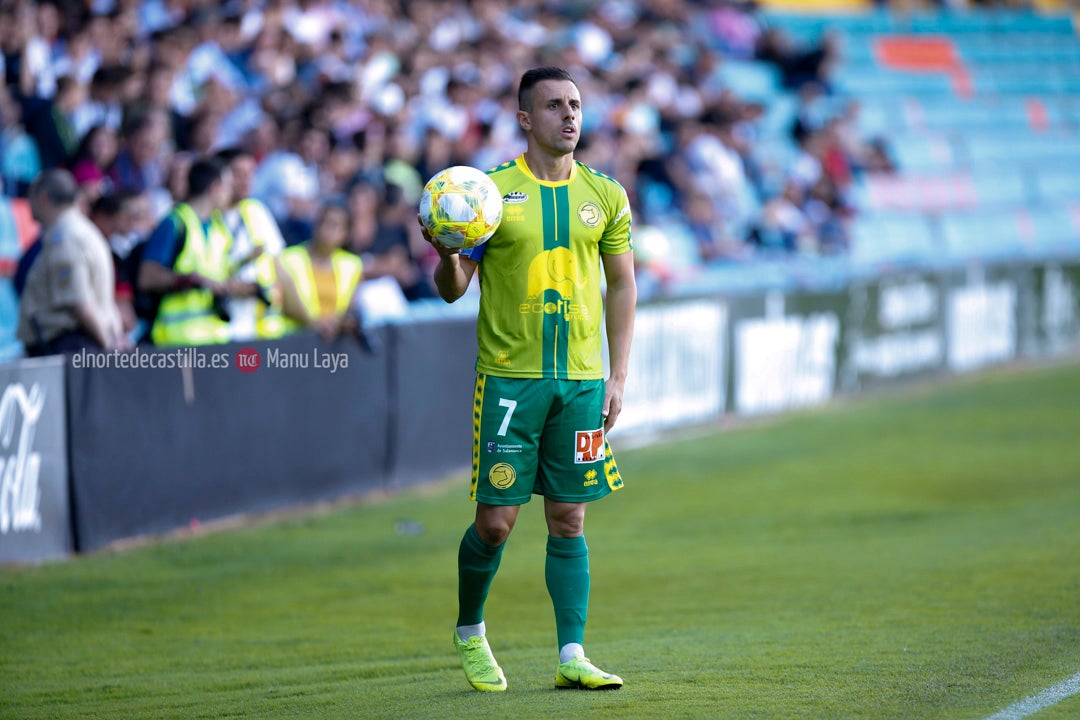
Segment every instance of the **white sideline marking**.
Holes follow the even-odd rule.
[[[1014,704],[986,718],[985,720],[1021,720],[1074,695],[1080,693],[1080,672],[1072,677],[1048,688],[1035,695]]]

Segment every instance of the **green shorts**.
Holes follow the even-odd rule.
[[[480,374],[476,380],[474,399],[473,445],[471,499],[493,505],[519,505],[527,503],[535,493],[559,502],[587,502],[596,500],[622,487],[623,483],[603,430],[602,410],[605,389],[604,380],[567,380],[499,377]]]

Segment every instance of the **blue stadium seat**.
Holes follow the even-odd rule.
[[[1019,133],[1005,131],[1001,132],[968,132],[964,134],[963,143],[966,149],[968,159],[973,162],[992,160],[1037,161],[1074,159],[1080,162],[1080,135],[1073,133]]]
[[[940,249],[928,217],[921,213],[905,213],[901,214],[869,214],[856,218],[852,228],[852,259],[857,263],[868,263],[872,264],[917,261],[933,261],[940,255]]]
[[[988,208],[1011,207],[1022,206],[1031,203],[1033,194],[1028,178],[1023,173],[979,173],[974,176],[976,195],[980,207]]]
[[[980,210],[975,212],[944,213],[940,218],[942,238],[946,255],[951,259],[1015,257],[1024,255],[1027,248],[1020,232],[1015,211],[990,211]]]
[[[1080,204],[1080,165],[1070,163],[1071,167],[1049,168],[1041,169],[1035,173],[1035,183],[1038,199],[1044,202],[1072,201]]]
[[[737,96],[745,100],[752,100],[770,102],[781,90],[779,72],[775,66],[764,62],[748,60],[725,60],[718,73],[719,79]]]
[[[957,166],[958,159],[953,140],[941,133],[910,133],[891,137],[889,141],[896,162],[902,172],[915,172],[929,170],[951,169]]]
[[[884,70],[873,67],[856,67],[846,66],[836,73],[834,81],[837,91],[850,96],[896,96],[900,95],[917,97],[926,96],[950,95],[954,93],[953,81],[944,73],[913,73]]]
[[[1020,225],[1022,230],[1029,234],[1032,250],[1046,252],[1057,252],[1064,251],[1073,254],[1080,252],[1080,204],[1068,205],[1059,203],[1030,209],[1020,215]]]

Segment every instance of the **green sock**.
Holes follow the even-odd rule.
[[[554,606],[558,644],[560,649],[568,643],[583,644],[585,626],[587,617],[590,587],[588,548],[584,536],[573,538],[561,538],[548,536],[545,575],[548,590]]]
[[[476,625],[482,622],[484,607],[492,581],[499,567],[501,556],[505,543],[495,547],[490,546],[481,539],[474,526],[470,525],[463,536],[459,549],[458,564],[459,586],[459,613],[456,626]]]

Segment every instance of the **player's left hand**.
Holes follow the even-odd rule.
[[[603,428],[606,434],[613,427],[621,411],[622,405],[622,388],[615,383],[608,381],[605,387],[605,395],[602,412],[604,420]]]

